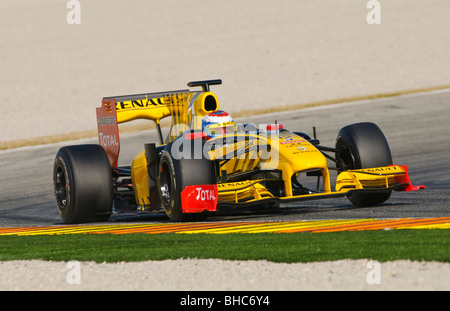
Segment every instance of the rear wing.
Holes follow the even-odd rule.
[[[171,96],[186,95],[190,93],[189,90],[182,90],[176,91],[142,94],[110,97],[103,98],[103,101],[114,101],[118,124],[138,119],[147,119],[152,120],[158,123],[162,119],[172,114],[171,113],[168,107],[168,100],[170,101]]]
[[[120,148],[119,124],[139,119],[146,119],[155,122],[160,138],[160,143],[164,144],[160,126],[160,120],[172,115],[172,125],[169,136],[169,141],[171,141],[188,128],[195,129],[201,128],[201,118],[208,113],[218,110],[219,105],[216,95],[209,91],[209,85],[217,84],[221,84],[221,80],[210,80],[206,81],[201,81],[191,82],[187,85],[191,87],[198,86],[202,86],[202,92],[193,92],[186,90],[152,93],[107,97],[103,97],[101,106],[96,108],[99,143],[106,150],[112,168],[118,167],[118,160]]]

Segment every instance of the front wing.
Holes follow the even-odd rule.
[[[392,191],[412,191],[426,188],[423,185],[417,186],[412,185],[408,173],[407,166],[393,165],[384,167],[344,171],[339,174],[336,181],[336,191],[279,197],[275,196],[265,188],[262,184],[265,180],[252,180],[228,183],[220,183],[216,185],[200,185],[187,187],[183,190],[182,197],[182,205],[183,213],[199,213],[205,211],[213,212],[231,208],[248,207],[259,205],[278,203],[284,203],[331,198],[345,197],[357,193],[384,193]]]

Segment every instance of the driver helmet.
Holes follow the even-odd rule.
[[[232,117],[227,112],[220,110],[210,113],[202,118],[202,131],[209,137],[207,138],[212,138],[219,135],[224,135],[229,133],[233,133],[235,128],[235,124]]]

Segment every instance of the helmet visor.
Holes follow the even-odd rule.
[[[234,122],[224,122],[222,123],[212,124],[207,126],[207,130],[210,134],[215,135],[220,135],[229,134],[234,132],[235,126]]]

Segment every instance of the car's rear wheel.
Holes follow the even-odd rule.
[[[387,141],[384,135],[378,126],[373,123],[366,122],[349,125],[340,130],[336,142],[336,158],[338,165],[338,171],[348,170],[387,166],[393,164],[390,149]],[[368,206],[373,206],[384,202],[389,199],[392,191],[381,191],[374,193],[354,193],[350,192],[348,198],[354,205],[363,207]]]
[[[169,218],[173,221],[199,221],[207,218],[207,213],[183,213],[182,206],[181,193],[186,186],[216,184],[215,170],[213,162],[206,159],[185,158],[173,155],[172,148],[172,144],[169,144],[161,154],[157,180],[161,204]]]
[[[110,216],[112,211],[113,201],[112,171],[106,153],[102,147],[98,145],[80,145],[60,148],[55,158],[53,175],[56,203],[59,211],[64,222],[69,224],[90,222],[97,221],[106,221]]]

